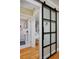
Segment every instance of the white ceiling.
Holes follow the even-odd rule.
[[[33,10],[34,6],[28,2],[25,1],[27,0],[20,0],[21,5],[28,5],[32,7]],[[49,0],[52,2],[57,6],[59,6],[59,0]]]
[[[30,3],[25,0],[20,0],[20,7],[28,8],[34,10],[32,9],[38,8],[38,7]]]
[[[59,6],[59,0],[51,0],[55,5]]]

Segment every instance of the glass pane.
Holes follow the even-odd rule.
[[[44,34],[44,46],[48,45],[49,43],[50,45],[50,34],[46,34],[45,36]]]
[[[50,32],[50,22],[48,21],[44,21],[44,32]]]
[[[51,24],[51,32],[55,32],[55,23],[53,21]]]
[[[49,46],[45,48],[44,49],[44,59],[45,59],[50,56],[50,47]]]
[[[45,19],[50,19],[50,9],[44,7],[43,14],[43,15]]]
[[[54,43],[55,41],[55,34],[51,34],[51,43]]]
[[[55,12],[53,11],[51,11],[51,20],[55,20],[53,21],[57,20],[55,18]]]
[[[52,53],[51,51],[52,55],[55,51],[55,44],[51,45],[51,49]]]

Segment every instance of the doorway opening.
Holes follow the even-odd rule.
[[[21,4],[20,9],[20,59],[39,59],[40,57],[40,51],[39,53],[40,49],[39,47],[41,46],[39,46],[40,44],[40,35],[39,22],[39,15],[40,17],[39,9],[41,9],[37,6],[25,0],[21,0],[20,3]]]

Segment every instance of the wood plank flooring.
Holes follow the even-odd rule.
[[[50,59],[59,59],[59,52],[57,52],[57,53],[49,58]]]
[[[26,48],[20,49],[20,59],[39,59],[39,45],[37,44],[35,48],[31,48],[30,46],[30,48]]]
[[[39,59],[39,45],[38,45],[34,48],[26,48],[20,49],[20,59]],[[49,58],[50,59],[59,59],[59,52],[56,53],[56,54]]]

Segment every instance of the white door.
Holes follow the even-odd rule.
[[[26,28],[26,47],[31,47],[32,38],[31,31],[32,33],[31,26],[31,20],[29,19],[27,23],[29,24],[27,24],[28,28]]]
[[[34,17],[30,17],[28,21],[28,27],[26,31],[26,46],[29,47],[35,47],[35,18]]]
[[[31,26],[30,20],[21,19],[20,26],[20,41],[22,45],[21,46],[25,48],[28,47],[32,46],[31,45],[31,33],[30,28],[31,30],[30,24]]]

